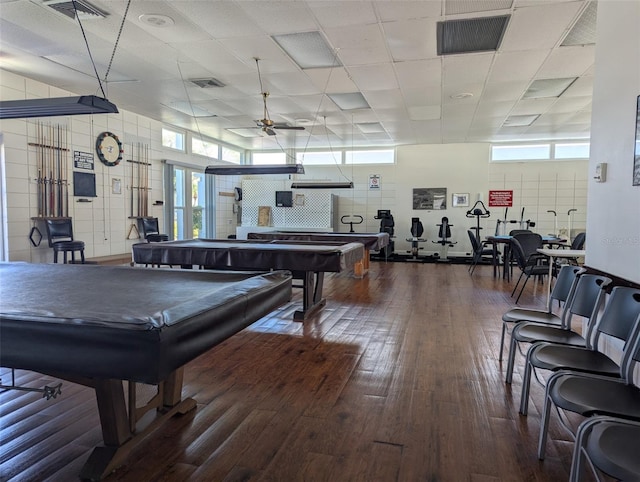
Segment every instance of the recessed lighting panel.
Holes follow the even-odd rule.
[[[558,97],[577,79],[575,76],[571,78],[549,79],[539,79],[532,82],[526,92],[524,93],[523,98],[549,98]]]
[[[341,110],[345,111],[350,110],[365,109],[369,109],[370,107],[363,95],[359,91],[354,93],[332,94],[327,94],[331,99]]]
[[[322,35],[318,31],[299,33],[292,34],[276,35],[272,37],[277,44],[294,60],[299,67],[303,69],[324,68],[337,67],[342,65],[337,56],[327,43]]]
[[[503,124],[503,127],[518,127],[529,126],[539,117],[539,113],[534,115],[516,115],[507,117],[507,118]]]

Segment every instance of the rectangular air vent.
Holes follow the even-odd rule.
[[[591,1],[564,39],[561,44],[562,46],[581,45],[596,44],[596,31],[597,9],[597,1]]]
[[[45,0],[43,4],[64,15],[72,19],[76,19],[76,10],[79,18],[83,20],[104,18],[109,14],[99,9],[85,0],[75,0],[75,2],[70,0]]]
[[[190,79],[190,83],[191,82],[202,88],[216,88],[225,87],[225,84],[219,80],[214,78],[202,78],[200,79]]]
[[[497,50],[500,45],[502,39],[508,23],[510,15],[502,15],[504,16],[485,17],[470,19],[452,20],[437,23],[437,51],[438,55],[460,54],[473,52]]]

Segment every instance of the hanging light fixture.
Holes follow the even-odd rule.
[[[348,189],[353,188],[354,185],[353,182],[339,182],[325,181],[327,182],[319,181],[296,181],[291,184],[291,189]]]
[[[230,164],[226,165],[215,165],[207,166],[205,170],[205,174],[228,175],[240,175],[263,174],[304,174],[305,172],[302,164],[280,164],[250,165],[241,165]]]
[[[92,95],[78,96],[54,98],[30,99],[7,101],[0,101],[0,119],[8,119],[55,116],[62,116],[86,114],[119,113],[117,106],[103,98]]]

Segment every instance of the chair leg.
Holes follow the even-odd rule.
[[[71,251],[71,263],[74,264],[75,264],[75,251]]]
[[[519,413],[525,416],[528,414],[528,406],[532,373],[533,367],[531,360],[532,353],[534,350],[535,345],[532,345],[527,352],[527,356],[525,361],[520,404],[520,408]]]
[[[572,458],[570,477],[569,482],[579,482],[584,480],[584,475],[585,461],[588,460],[585,450],[586,444],[586,439],[591,432],[595,424],[600,423],[599,420],[589,419],[581,424],[577,431]]]
[[[556,381],[561,374],[560,372],[549,378],[545,390],[544,404],[540,426],[540,430],[538,446],[538,456],[539,460],[543,460],[545,456],[547,438],[548,434],[549,419],[550,415],[552,400],[550,395]]]
[[[67,250],[63,251],[63,256],[64,264],[67,264],[67,251],[65,251]]]
[[[85,264],[85,261],[84,250],[80,250],[81,263],[84,264]]]
[[[517,341],[514,335],[513,330],[512,332],[510,342],[510,347],[508,357],[507,371],[505,381],[506,383],[511,384],[512,382],[512,377],[514,366],[514,362],[515,356],[517,349]]]
[[[516,301],[515,303],[517,304],[523,292],[528,280],[530,276],[528,275],[527,275],[523,283],[519,293],[516,299]]]
[[[512,298],[521,280],[523,275],[524,275],[524,271],[523,273],[522,271],[517,281],[511,294],[511,296]]]
[[[58,251],[54,250],[54,263],[58,264]]]
[[[506,322],[502,321],[502,326],[501,339],[500,344],[499,361],[502,361],[503,357],[504,346],[504,342],[506,334],[507,329]]]

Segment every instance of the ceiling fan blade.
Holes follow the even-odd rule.
[[[263,132],[270,136],[275,136],[276,134],[276,133],[271,127],[265,126],[263,127],[262,128]]]
[[[275,129],[288,130],[301,130],[299,131],[305,130],[305,127],[299,126],[278,125],[273,125],[272,127]]]

